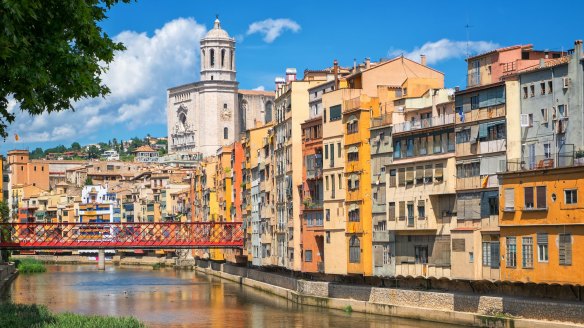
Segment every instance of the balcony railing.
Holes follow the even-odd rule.
[[[439,116],[412,121],[409,121],[394,125],[393,129],[393,133],[396,133],[412,131],[428,128],[446,125],[447,124],[453,124],[455,120],[455,114],[449,114],[447,115]]]
[[[457,124],[468,122],[472,122],[476,121],[489,119],[493,118],[504,117],[506,114],[506,110],[505,103],[497,105],[475,109],[468,112],[464,112],[461,114],[455,114],[455,119]]]
[[[388,242],[390,241],[389,236],[390,236],[390,232],[386,230],[387,231],[373,231],[373,242]]]
[[[383,114],[378,117],[372,118],[371,125],[372,128],[378,127],[391,124],[392,122],[392,115],[391,113],[389,114]]]
[[[579,166],[584,166],[584,157],[576,158],[573,152],[564,152],[564,153],[540,155],[536,156],[524,156],[523,158],[515,159],[509,159],[507,162],[507,166],[506,171],[509,172],[528,171],[532,170]]]
[[[303,203],[304,207],[304,209],[322,209],[323,207],[323,200],[314,200],[306,201],[306,199]]]
[[[343,101],[342,113],[343,112],[349,111],[360,108],[361,103],[360,101],[360,97],[356,97],[351,99]]]
[[[322,168],[314,168],[312,169],[307,169],[306,174],[307,179],[317,179],[322,178]]]

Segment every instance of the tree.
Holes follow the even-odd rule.
[[[89,185],[93,185],[93,182],[91,177],[87,176],[85,181],[85,185],[87,186]]]
[[[79,143],[77,142],[73,142],[71,145],[71,150],[74,151],[80,151],[81,149],[81,147]]]
[[[0,222],[4,223],[8,222],[10,217],[10,210],[8,204],[4,201],[0,201]],[[2,227],[2,230],[0,232],[0,238],[2,242],[8,241],[11,237],[11,232],[8,228]],[[10,254],[7,250],[0,250],[0,257],[2,262],[7,262],[9,258]]]
[[[8,100],[13,97],[20,105],[20,109],[33,115],[70,109],[74,109],[73,102],[83,98],[105,96],[111,91],[102,83],[101,74],[107,70],[107,65],[114,59],[114,52],[124,50],[124,45],[113,41],[97,24],[107,18],[106,12],[118,2],[128,3],[132,0],[64,0],[56,1],[34,0],[0,0],[0,78],[0,136],[7,138],[7,126],[14,121],[14,114],[8,111]]]
[[[39,147],[36,147],[34,151],[30,153],[30,158],[33,159],[39,159],[43,158],[44,154],[43,149]]]
[[[88,148],[87,152],[88,158],[91,159],[96,159],[100,157],[100,153],[98,148],[94,145],[92,145]]]

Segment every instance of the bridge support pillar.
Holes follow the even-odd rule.
[[[105,251],[103,250],[98,250],[98,270],[105,270]]]

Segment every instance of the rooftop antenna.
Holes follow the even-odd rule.
[[[472,26],[468,24],[468,21],[466,25],[465,24],[466,34],[467,41],[466,44],[466,58],[469,58],[470,54],[470,48],[469,50],[470,45],[469,42],[470,44],[469,33],[470,35],[469,29],[473,27]]]

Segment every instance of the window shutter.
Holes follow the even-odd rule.
[[[426,165],[425,167],[425,171],[424,176],[429,179],[431,179],[433,175],[433,169],[432,165]]]
[[[389,220],[395,220],[395,204],[394,202],[390,202],[388,208]]]
[[[539,186],[536,188],[537,196],[537,202],[536,207],[539,208],[547,208],[546,187],[547,186]]]
[[[434,174],[435,178],[442,178],[443,176],[443,164],[436,164],[435,167],[435,172]]]
[[[512,188],[506,188],[504,191],[504,209],[513,211],[515,210],[514,199],[514,189]]]
[[[500,247],[499,242],[491,242],[491,268],[499,268],[500,264]]]
[[[413,167],[408,167],[406,170],[406,179],[405,179],[407,183],[413,182],[414,178],[414,172]]]
[[[458,219],[466,219],[465,210],[465,200],[460,198],[459,197],[456,201],[457,215]]]
[[[395,187],[396,185],[396,173],[397,173],[395,169],[391,169],[393,170],[390,170],[389,185],[391,187]]]
[[[480,219],[481,217],[480,206],[480,202],[481,198],[477,195],[478,196],[474,196],[466,201],[465,207],[466,214],[466,218],[474,220]]]
[[[562,265],[571,265],[572,263],[572,252],[571,235],[569,234],[560,234],[559,237],[559,264]]]
[[[479,129],[479,125],[472,125],[470,131],[470,143],[473,144],[477,142],[478,135]]]
[[[537,233],[537,243],[540,244],[547,244],[548,242],[548,234],[546,233]]]
[[[423,179],[424,177],[424,167],[422,166],[417,166],[416,169],[416,179]]]
[[[380,245],[375,245],[374,248],[374,266],[377,267],[382,267],[383,265],[383,247]]]
[[[533,187],[524,187],[524,202],[525,208],[533,208],[534,206],[533,202],[534,200]]]
[[[398,185],[401,186],[405,186],[405,168],[400,168],[398,171]]]
[[[465,250],[465,239],[461,238],[459,239],[452,239],[452,251],[455,252],[464,252]]]
[[[399,219],[404,219],[405,217],[405,203],[404,201],[400,201],[399,204]]]

